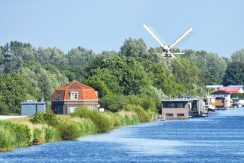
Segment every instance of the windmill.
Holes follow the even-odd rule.
[[[185,54],[183,53],[174,53],[171,51],[173,47],[174,47],[182,40],[192,31],[192,27],[191,27],[184,32],[179,38],[175,40],[172,44],[168,45],[164,43],[163,42],[159,37],[160,36],[157,36],[156,32],[154,32],[153,28],[145,24],[143,26],[149,33],[159,44],[162,49],[162,52],[165,57],[170,57],[175,58],[176,56],[174,55],[179,54]]]

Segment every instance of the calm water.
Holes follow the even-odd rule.
[[[135,126],[128,126],[117,129],[109,133],[83,137],[80,138],[76,141],[71,141],[50,143],[26,148],[17,148],[10,152],[0,153],[0,162],[222,162],[244,162],[244,108],[241,109],[229,110],[212,113],[206,118],[197,118],[186,120],[173,121],[155,122],[137,125]]]

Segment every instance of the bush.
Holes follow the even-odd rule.
[[[11,150],[11,149],[14,145],[14,144],[16,141],[15,135],[9,131],[9,130],[2,127],[0,127],[0,151],[4,151]]]
[[[96,131],[96,127],[94,123],[93,124],[92,120],[84,118],[83,118],[81,119],[80,119],[79,123],[82,136],[83,135],[90,134],[95,132]]]
[[[90,116],[86,118],[90,118],[93,122],[95,125],[97,129],[97,132],[101,133],[102,132],[106,132],[112,129],[113,128],[113,124],[112,123],[106,115],[102,115],[104,114],[97,111],[91,111]]]
[[[0,125],[4,128],[10,131],[10,134],[11,132],[14,137],[15,135],[16,142],[15,140],[14,146],[26,146],[31,144],[31,134],[30,130],[27,125],[16,123],[9,122],[3,121],[1,123],[0,121]]]
[[[140,122],[139,118],[135,112],[130,112],[132,111],[128,112],[129,111],[125,112],[127,111],[122,111],[118,113],[119,117],[120,117],[120,121],[121,125],[132,125],[140,123]]]
[[[128,111],[133,111],[138,115],[140,122],[147,122],[151,120],[152,118],[152,113],[151,115],[150,111],[145,111],[141,106],[133,105],[128,105],[127,108]]]
[[[113,95],[111,96],[106,96],[101,99],[100,98],[99,104],[100,102],[101,107],[103,107],[107,110],[111,111],[112,112],[117,112],[123,109],[124,109],[124,100],[125,96],[119,96]]]
[[[135,105],[140,106],[145,110],[149,110],[154,111],[156,108],[156,104],[152,97],[146,96],[133,95],[125,96],[121,96],[114,95],[110,96],[106,96],[99,101],[99,102],[103,108],[104,107],[107,111],[108,110],[112,112],[117,112],[122,110],[126,108],[127,108],[128,105]]]
[[[44,113],[42,112],[40,112],[38,113],[33,116],[31,116],[30,121],[33,123],[44,123],[45,122],[44,117]]]
[[[45,129],[45,140],[48,142],[56,141],[61,140],[60,135],[58,129],[55,128],[51,126],[46,126]]]
[[[45,142],[44,131],[43,129],[35,128],[33,130],[33,142],[34,140],[38,141],[38,144],[44,143]]]
[[[125,106],[131,105],[135,105],[140,106],[145,110],[154,110],[156,109],[156,105],[151,97],[147,96],[143,96],[129,95],[131,96],[126,96],[125,99],[125,104],[126,104]]]
[[[81,136],[82,132],[80,128],[80,126],[79,122],[69,121],[64,121],[59,124],[58,124],[57,128],[60,134],[62,140],[73,140]]]
[[[73,115],[74,116],[79,116],[81,118],[88,118],[92,120],[92,121],[95,125],[96,126],[97,132],[101,133],[102,132],[106,132],[112,129],[113,127],[112,121],[111,123],[109,119],[106,115],[103,115],[106,113],[99,112],[95,110],[89,110],[85,107],[81,107],[80,109],[76,109]]]
[[[26,146],[31,144],[31,134],[30,130],[27,125],[21,124],[15,124],[13,129],[15,134],[16,134],[16,146]]]
[[[42,123],[40,124],[47,123],[49,125],[53,126],[57,125],[58,121],[57,116],[55,114],[51,113],[46,113],[40,112],[35,115],[31,117],[30,121],[33,123]]]
[[[121,123],[121,119],[119,115],[116,113],[109,112],[105,112],[104,114],[109,120],[112,124],[112,128],[114,128],[118,127],[122,125]]]

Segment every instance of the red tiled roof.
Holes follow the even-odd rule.
[[[238,93],[240,91],[241,87],[223,87],[218,90],[224,91],[230,93]]]
[[[78,92],[78,99],[76,100],[93,100],[98,101],[98,96],[97,98],[96,92],[92,87],[88,86],[77,81],[72,81],[74,82],[70,82],[63,85],[59,88],[57,88],[54,92],[52,96],[52,100],[57,100],[58,93],[59,94],[61,95],[60,100],[70,100],[70,92]]]

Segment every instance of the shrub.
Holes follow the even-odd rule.
[[[9,131],[9,130],[2,127],[0,127],[0,151],[4,151],[11,150],[12,146],[14,146],[15,140],[16,142],[15,138],[16,139],[14,134]]]
[[[42,123],[47,123],[49,125],[53,126],[57,125],[58,121],[57,116],[55,114],[51,113],[46,113],[40,112],[35,115],[31,117],[30,121],[33,123],[40,123],[44,124]]]
[[[79,122],[80,128],[80,130],[83,132],[80,134],[84,135],[94,133],[96,131],[96,127],[92,120],[86,118],[82,118],[82,120],[81,118]]]
[[[34,128],[33,131],[33,140],[37,140],[38,142],[38,144],[46,142],[45,141],[44,132],[43,128],[39,129],[40,128]]]
[[[129,111],[125,112],[127,111],[122,111],[118,113],[119,117],[120,117],[120,121],[121,125],[132,125],[140,123],[140,122],[139,118],[135,112]]]
[[[90,118],[94,123],[97,129],[97,132],[101,133],[102,132],[106,132],[112,129],[113,127],[112,123],[106,115],[102,115],[104,114],[97,111],[90,111],[90,114],[88,118]]]
[[[42,112],[37,113],[36,115],[32,116],[31,117],[30,121],[33,123],[44,123],[45,119],[44,121],[44,113]]]
[[[45,129],[45,140],[48,142],[56,141],[61,140],[60,135],[58,129],[55,128],[51,126],[46,126]]]
[[[14,146],[25,146],[30,144],[31,142],[31,134],[30,130],[27,125],[17,123],[2,121],[0,124],[2,126],[6,129],[8,129],[14,136],[15,134],[16,139],[16,143],[15,141]]]
[[[82,133],[81,129],[80,131],[80,126],[79,122],[69,121],[64,121],[59,124],[58,125],[57,127],[59,132],[62,139],[63,140],[73,140],[79,137]]]
[[[31,134],[30,130],[27,125],[21,124],[16,124],[18,123],[14,124],[13,130],[16,135],[16,144],[14,145],[19,146],[25,146],[30,145],[31,141]]]
[[[119,96],[114,95],[110,96],[106,96],[101,99],[100,100],[99,102],[101,106],[105,108],[105,109],[110,111],[113,112],[117,112],[123,109],[124,105],[124,100],[125,96]]]
[[[109,120],[112,124],[112,128],[114,128],[118,127],[122,125],[121,122],[120,116],[116,113],[109,112],[105,112],[104,114]]]
[[[128,111],[133,111],[138,115],[140,122],[147,122],[151,120],[152,115],[149,111],[145,111],[141,106],[133,105],[128,105],[127,108]]]
[[[147,96],[143,96],[129,95],[131,96],[126,96],[125,99],[125,105],[126,103],[125,107],[129,105],[135,105],[140,106],[145,110],[155,110],[156,106],[156,105],[151,97]]]
[[[79,116],[81,118],[88,118],[92,120],[96,127],[97,131],[97,132],[101,133],[99,132],[106,132],[112,129],[113,127],[112,121],[111,123],[109,119],[106,115],[103,115],[106,113],[99,112],[95,110],[89,110],[85,107],[81,107],[80,109],[76,109],[76,110],[73,115],[74,116]]]

